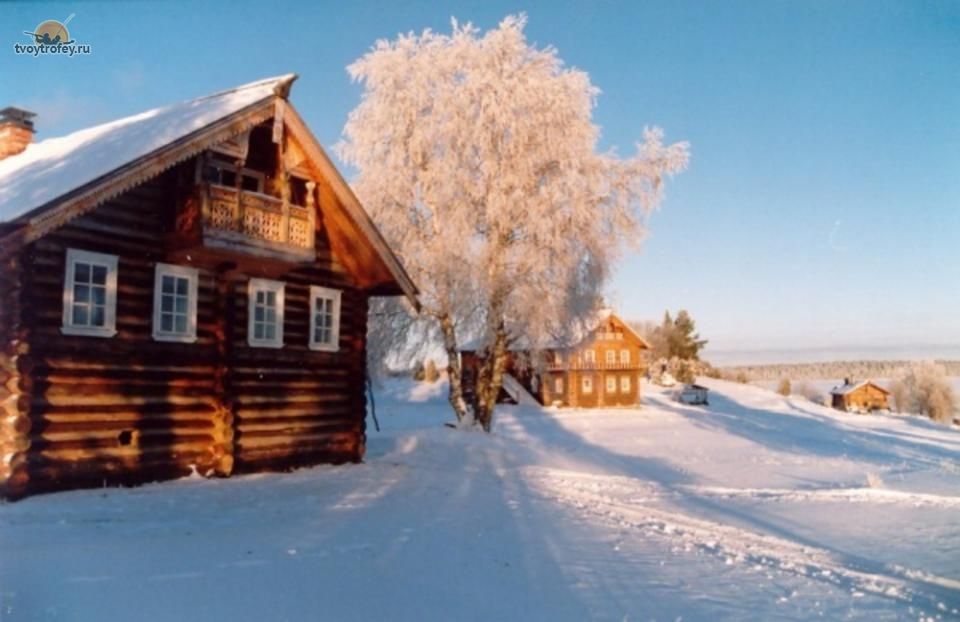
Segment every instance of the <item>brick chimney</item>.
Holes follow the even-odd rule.
[[[36,114],[16,107],[7,107],[0,110],[0,160],[19,154],[24,151],[33,139],[34,129],[32,119]]]

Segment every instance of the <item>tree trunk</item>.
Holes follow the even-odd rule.
[[[498,397],[502,387],[503,375],[505,370],[507,357],[507,335],[502,321],[499,321],[494,334],[494,343],[486,352],[481,364],[477,380],[477,403],[475,416],[485,432],[490,432],[492,428],[493,417]]]
[[[448,399],[460,423],[472,421],[472,414],[463,396],[462,371],[453,320],[449,314],[442,314],[439,318],[443,336],[444,346],[447,356],[447,370],[449,382]]]

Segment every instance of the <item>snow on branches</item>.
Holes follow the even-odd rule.
[[[351,77],[365,86],[362,100],[348,119],[337,153],[360,171],[353,187],[420,287],[425,319],[439,334],[451,360],[464,339],[478,340],[490,359],[488,379],[499,390],[498,363],[511,342],[540,343],[592,313],[613,263],[625,247],[643,238],[646,218],[662,199],[663,178],[683,170],[688,160],[688,144],[664,145],[662,130],[649,128],[630,159],[596,151],[600,130],[590,119],[599,93],[586,72],[565,66],[553,47],[537,48],[525,41],[525,15],[508,17],[488,33],[454,21],[451,33],[405,34],[392,41],[378,41],[372,50],[347,68]],[[409,319],[384,311],[383,315],[398,322],[383,333],[395,336],[398,344],[408,338]],[[451,395],[451,402],[461,419],[469,410],[462,397]],[[451,361],[451,391],[461,370]],[[492,405],[479,404],[481,418],[492,415]]]

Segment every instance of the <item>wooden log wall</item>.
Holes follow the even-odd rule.
[[[0,264],[0,290],[3,294],[0,300],[0,496],[14,498],[22,496],[25,492],[28,484],[27,457],[30,446],[30,420],[25,406],[29,398],[28,381],[21,372],[21,356],[28,351],[28,343],[24,340],[27,336],[21,322],[21,269],[19,256],[15,256]]]
[[[365,347],[367,300],[365,295],[350,288],[341,275],[318,266],[290,272],[281,279],[286,283],[285,296],[284,349],[250,348],[247,343],[247,300],[245,279],[233,280],[235,326],[243,328],[232,337],[232,394],[235,401],[235,465],[238,473],[330,462],[360,461],[365,450]],[[308,348],[309,326],[309,286],[318,284],[342,289],[340,335],[339,352],[312,351]]]
[[[172,226],[177,172],[172,172],[128,192],[28,246],[18,258],[0,270],[0,286],[5,303],[0,314],[0,387],[0,495],[12,498],[27,493],[59,489],[138,483],[173,478],[192,473],[226,476],[231,473],[360,460],[364,452],[366,295],[349,287],[349,278],[318,239],[317,263],[272,278],[287,282],[284,349],[250,348],[247,344],[247,280],[253,275],[217,264],[193,263],[199,269],[197,341],[189,344],[154,341],[152,332],[155,263],[186,263],[167,256],[164,235]],[[117,335],[109,339],[61,334],[65,255],[68,248],[118,255]],[[315,352],[307,348],[310,284],[343,288],[339,353]]]

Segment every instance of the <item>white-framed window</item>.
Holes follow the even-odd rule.
[[[616,351],[612,350],[605,350],[605,360],[607,364],[611,365],[616,363]]]
[[[66,255],[65,276],[63,296],[63,314],[61,330],[64,334],[101,337],[113,337],[116,333],[116,312],[118,261],[118,256],[73,249],[68,249]]]
[[[198,269],[162,263],[157,263],[155,271],[153,329],[153,338],[158,341],[181,342],[191,343],[196,341],[198,284]]]
[[[337,351],[339,347],[339,334],[341,299],[341,290],[317,286],[310,286],[310,333],[309,348],[313,350],[328,351]]]
[[[596,355],[595,350],[591,349],[587,349],[584,353],[584,363],[596,363]]]
[[[554,378],[553,391],[555,394],[559,394],[563,393],[563,389],[564,383],[562,377],[559,376]]]
[[[627,349],[621,349],[620,352],[620,363],[625,364],[630,364],[630,351]]]
[[[624,375],[620,377],[620,387],[621,393],[629,393],[631,390],[631,377],[628,375]]]
[[[588,376],[583,376],[581,380],[581,387],[582,393],[587,394],[591,394],[593,391],[593,386],[592,377]]]
[[[281,348],[283,344],[284,304],[285,285],[283,282],[264,279],[250,279],[248,286],[248,345],[255,347]]]
[[[616,381],[616,377],[612,376],[606,376],[606,392],[611,394],[616,392],[617,386]]]

